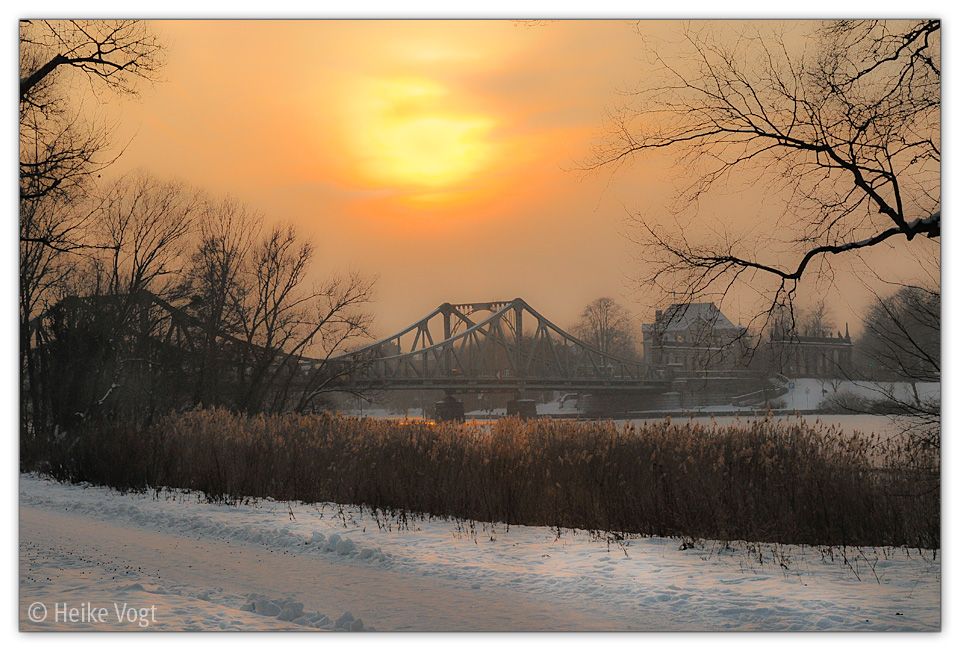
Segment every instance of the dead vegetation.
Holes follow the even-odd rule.
[[[397,522],[419,513],[470,521],[566,527],[623,534],[674,536],[686,538],[846,546],[890,545],[934,549],[940,547],[940,489],[938,449],[918,449],[911,439],[888,440],[797,421],[766,420],[726,426],[663,422],[641,426],[603,422],[504,419],[488,426],[391,421],[326,415],[237,415],[225,410],[198,410],[144,422],[105,421],[87,423],[82,432],[61,436],[44,450],[33,450],[31,468],[70,482],[89,482],[125,490],[144,490],[162,486],[203,491],[208,499],[232,503],[250,497],[359,504]]]

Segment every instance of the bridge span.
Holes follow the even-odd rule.
[[[380,390],[443,390],[450,405],[456,402],[456,394],[509,393],[519,400],[524,392],[564,391],[590,395],[608,411],[620,405],[669,408],[682,392],[690,393],[693,384],[745,393],[764,388],[736,371],[723,371],[723,377],[710,377],[709,372],[690,377],[632,359],[625,359],[596,348],[556,325],[522,299],[473,303],[444,303],[400,332],[355,350],[322,359],[305,356],[301,350],[287,351],[264,347],[233,333],[216,330],[214,342],[197,316],[150,293],[145,292],[125,300],[134,307],[133,316],[125,320],[123,334],[137,351],[150,349],[163,356],[163,370],[176,380],[176,387],[198,387],[198,371],[213,346],[223,358],[215,378],[224,393],[250,384],[251,375],[260,374],[267,399],[275,393],[283,400],[294,395],[294,409],[308,408],[315,397],[332,390],[357,394]],[[37,350],[42,350],[58,337],[52,325],[80,320],[85,311],[107,314],[120,296],[69,297],[29,322]],[[154,367],[145,365],[142,376]]]
[[[443,390],[449,393],[494,391],[561,390],[593,391],[602,390],[663,391],[668,389],[670,380],[662,370],[654,369],[638,361],[624,359],[595,348],[557,326],[519,297],[510,301],[456,304],[445,303],[412,325],[389,337],[327,361],[344,390],[387,389],[426,389]]]

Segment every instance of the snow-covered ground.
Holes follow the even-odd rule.
[[[910,402],[914,400],[913,386],[908,382],[885,383],[845,380],[840,381],[811,378],[800,378],[790,380],[788,393],[776,399],[784,402],[782,409],[793,411],[815,410],[825,401],[838,394],[852,395],[869,400],[887,400],[891,395],[900,400]],[[680,408],[673,410],[680,414],[695,411],[717,414],[728,412],[749,412],[758,408],[735,406],[728,402],[723,404]],[[941,384],[937,382],[921,382],[916,385],[917,393],[922,400],[940,400]]]
[[[406,419],[411,420],[419,420],[423,418],[422,410],[418,408],[414,408],[403,410],[392,409],[373,405],[358,409],[352,409],[340,410],[340,413],[350,416],[398,420]]]
[[[870,400],[883,400],[892,395],[907,402],[913,400],[913,390],[911,385],[905,382],[889,383],[879,383],[859,381],[838,381],[803,378],[791,381],[790,391],[781,398],[786,404],[787,409],[793,410],[816,409],[822,401],[838,393],[847,393]],[[917,382],[917,392],[922,400],[940,399],[941,391],[940,382]]]
[[[934,630],[940,627],[940,554],[901,550],[850,550],[824,558],[818,550],[791,546],[761,546],[763,562],[740,546],[730,551],[708,543],[703,549],[683,549],[676,539],[649,538],[615,543],[578,531],[414,519],[403,528],[351,506],[276,503],[269,500],[234,507],[204,503],[195,492],[124,495],[102,488],[69,486],[23,474],[20,479],[20,624],[22,629],[244,630],[248,629],[523,630]],[[81,619],[88,603],[96,621],[62,621],[65,603]]]
[[[537,409],[538,415],[545,416],[557,416],[561,417],[568,416],[576,416],[582,413],[578,400],[573,398],[567,398],[553,401],[537,405]]]

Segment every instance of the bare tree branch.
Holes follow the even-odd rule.
[[[675,152],[689,179],[679,194],[674,214],[695,213],[709,191],[741,183],[760,196],[782,202],[782,213],[774,220],[755,219],[750,233],[713,232],[705,242],[694,241],[681,224],[667,229],[648,217],[636,217],[641,234],[635,239],[649,272],[640,283],[695,298],[724,293],[736,282],[764,282],[771,306],[792,296],[797,284],[818,263],[815,274],[824,277],[827,258],[866,249],[900,236],[909,242],[918,236],[940,237],[939,176],[940,105],[939,22],[836,21],[823,23],[811,33],[813,47],[799,34],[781,34],[765,24],[730,34],[730,27],[686,26],[678,49],[650,46],[656,71],[638,91],[623,94],[621,104],[609,114],[607,134],[583,170],[616,169],[643,153],[661,150]]]
[[[47,59],[42,63],[21,71],[19,90],[21,103],[48,77],[62,67],[73,67],[119,92],[134,93],[136,80],[150,80],[161,65],[162,46],[143,21],[129,20],[43,20],[39,21],[21,21],[21,47],[29,46],[47,53]]]

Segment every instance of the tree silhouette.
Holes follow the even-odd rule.
[[[627,93],[610,117],[607,134],[584,167],[589,170],[620,166],[637,156],[661,150],[676,154],[692,176],[680,193],[677,210],[695,209],[708,190],[744,180],[762,197],[783,197],[782,214],[770,224],[754,220],[746,233],[711,232],[707,241],[685,233],[681,223],[669,229],[644,216],[636,218],[640,235],[634,238],[650,271],[640,281],[665,293],[680,293],[689,298],[725,295],[734,284],[767,278],[770,306],[792,298],[799,280],[812,272],[821,277],[830,256],[858,251],[892,239],[939,238],[940,228],[940,22],[833,21],[820,24],[812,33],[813,46],[799,45],[797,35],[778,33],[768,25],[754,25],[731,35],[729,26],[684,27],[679,54],[670,57],[653,48],[656,73],[635,92]]]
[[[143,21],[133,20],[30,20],[21,22],[20,44],[22,53],[19,87],[20,101],[38,104],[32,96],[51,75],[63,67],[71,67],[82,71],[92,82],[98,81],[121,93],[135,93],[137,80],[149,80],[155,75],[161,64],[162,44]]]
[[[633,328],[628,311],[613,299],[608,297],[601,297],[588,304],[581,313],[579,323],[571,329],[574,334],[588,344],[610,355],[627,359],[636,359],[637,353]]]

